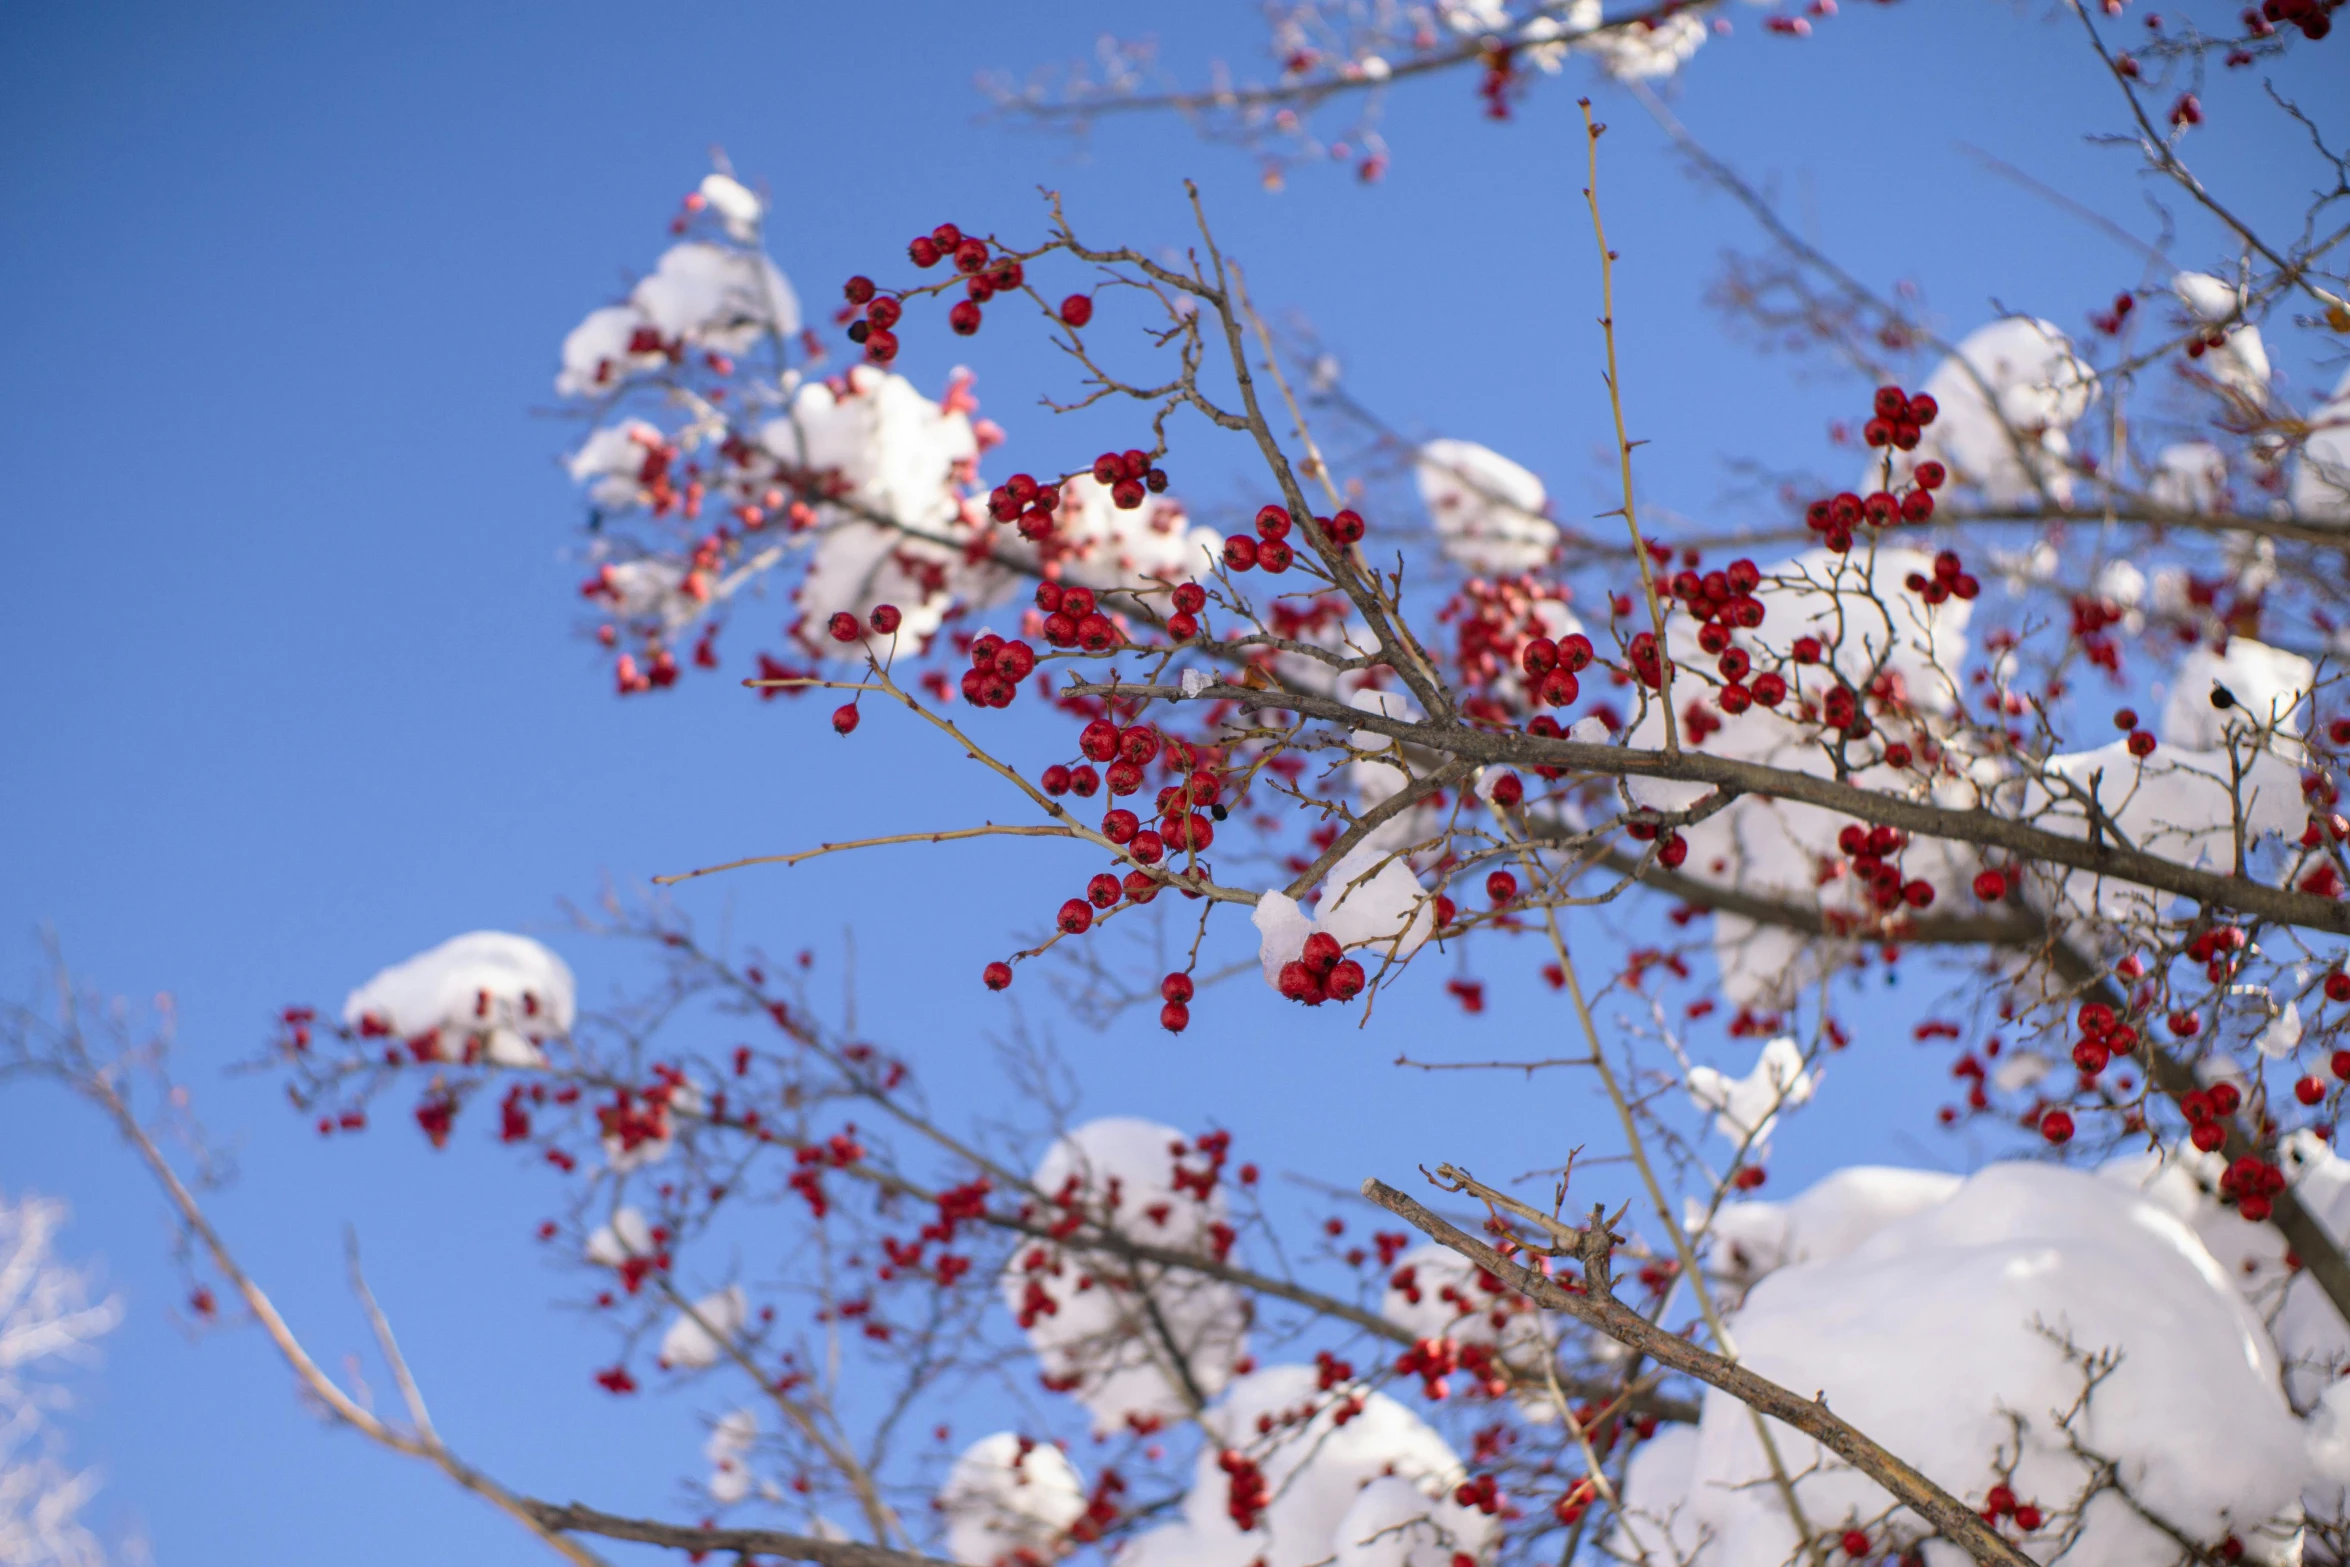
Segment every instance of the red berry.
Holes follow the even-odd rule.
[[[2307,1075],[2298,1080],[2295,1085],[2295,1094],[2300,1103],[2311,1106],[2318,1104],[2325,1096],[2326,1088],[2322,1080],[2314,1075]]]
[[[1171,972],[1163,978],[1160,989],[1163,1000],[1174,1002],[1190,1002],[1195,992],[1194,983],[1190,975],[1180,972]]]
[[[1255,528],[1261,538],[1267,540],[1277,540],[1285,538],[1293,528],[1291,514],[1281,505],[1268,504],[1260,508],[1255,520]]]
[[[1082,935],[1091,928],[1094,916],[1093,908],[1084,898],[1073,898],[1064,902],[1058,911],[1057,922],[1060,931],[1070,935]]]
[[[1515,876],[1507,870],[1495,870],[1486,877],[1485,888],[1490,901],[1497,907],[1505,907],[1517,899],[1519,888]]]
[[[1190,1018],[1189,1006],[1181,1001],[1168,1001],[1161,1007],[1160,1020],[1162,1028],[1171,1033],[1182,1033],[1188,1026]]]
[[[2129,734],[2126,744],[2129,753],[2133,756],[2141,759],[2151,755],[2156,748],[2156,740],[2153,734],[2142,729]]]
[[[1659,845],[1658,855],[1659,863],[1669,869],[1677,868],[1686,861],[1688,850],[1687,841],[1676,831],[1666,833]]]
[[[967,336],[975,334],[980,328],[982,321],[981,305],[972,300],[966,299],[951,307],[948,318],[950,327],[956,334]]]
[[[1840,1543],[1846,1554],[1856,1557],[1865,1556],[1870,1549],[1870,1538],[1864,1531],[1857,1529],[1845,1531],[1842,1537]]]
[[[1235,535],[1227,537],[1223,548],[1223,558],[1227,567],[1236,571],[1245,571],[1253,568],[1258,562],[1258,541],[1246,535]]]
[[[1494,780],[1491,790],[1491,797],[1496,806],[1513,807],[1523,801],[1524,787],[1521,779],[1515,773],[1504,773]]]
[[[1324,982],[1328,994],[1332,999],[1343,1002],[1351,1000],[1363,990],[1367,982],[1367,975],[1362,965],[1354,959],[1343,959],[1332,968]]]
[[[1009,964],[999,960],[988,963],[983,972],[983,982],[990,991],[1000,991],[1008,987],[1013,977],[1013,971]]]
[[[2040,1120],[2039,1127],[2042,1136],[2051,1144],[2060,1145],[2072,1138],[2075,1129],[2073,1119],[2067,1111],[2060,1108],[2047,1111]]]
[[[875,631],[884,635],[894,634],[902,622],[901,613],[895,605],[883,604],[876,607],[869,616],[869,622]]]
[[[844,644],[857,641],[862,634],[857,618],[849,612],[843,611],[834,613],[827,622],[828,634],[836,641]]]
[[[2004,873],[1994,869],[1985,869],[1974,878],[1973,889],[1978,898],[1986,902],[1999,902],[2007,895],[2008,884]]]
[[[844,737],[854,732],[860,721],[859,709],[853,702],[838,707],[832,715],[831,722],[836,733]]]
[[[1093,314],[1093,302],[1089,295],[1073,294],[1062,300],[1059,313],[1061,321],[1073,328],[1082,328],[1089,324]]]
[[[1286,571],[1293,560],[1293,551],[1290,545],[1279,539],[1268,539],[1257,545],[1257,564],[1268,573],[1278,574]]]
[[[908,248],[909,257],[917,267],[927,268],[936,264],[940,258],[939,246],[927,234],[913,239]]]

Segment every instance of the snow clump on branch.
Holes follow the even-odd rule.
[[[1090,1121],[1055,1142],[1030,1181],[1051,1207],[1053,1238],[1020,1247],[1007,1261],[999,1289],[1041,1361],[1049,1384],[1066,1389],[1092,1412],[1098,1430],[1130,1426],[1146,1429],[1183,1417],[1224,1388],[1245,1351],[1251,1304],[1240,1288],[1191,1269],[1148,1259],[1115,1243],[1221,1261],[1234,1239],[1221,1177],[1224,1143],[1214,1134],[1194,1142],[1172,1127],[1126,1116]]]
[[[530,1067],[544,1063],[543,1042],[568,1034],[575,1017],[575,982],[570,968],[552,951],[530,938],[497,932],[463,934],[380,972],[349,995],[343,1008],[343,1021],[366,1035],[387,1035],[407,1040],[421,1059],[484,1061],[497,1066]]]

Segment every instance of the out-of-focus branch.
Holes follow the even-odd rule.
[[[1922,1473],[1828,1410],[1824,1403],[1800,1395],[1658,1326],[1613,1298],[1606,1261],[1616,1239],[1603,1224],[1592,1227],[1582,1246],[1586,1288],[1576,1292],[1514,1261],[1450,1223],[1414,1199],[1374,1178],[1362,1182],[1364,1197],[1496,1277],[1539,1306],[1568,1315],[1649,1358],[1725,1392],[1752,1409],[1810,1437],[1875,1481],[1985,1567],[2031,1567],[2029,1560],[1999,1536],[1981,1517]]]

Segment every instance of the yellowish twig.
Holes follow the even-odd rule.
[[[1070,826],[989,824],[972,828],[900,834],[822,844],[814,848],[787,854],[746,857],[685,872],[653,876],[654,885],[669,886],[707,875],[755,865],[780,864],[788,866],[831,853],[897,844],[934,843],[994,836],[1078,838],[1079,832]]]
[[[1658,698],[1663,714],[1666,753],[1675,754],[1679,749],[1677,722],[1672,703],[1672,662],[1666,641],[1665,615],[1656,590],[1654,565],[1637,522],[1631,454],[1622,405],[1613,301],[1612,269],[1616,254],[1609,248],[1598,198],[1598,140],[1606,127],[1593,119],[1589,98],[1579,100],[1587,132],[1589,183],[1583,191],[1590,211],[1600,259],[1603,300],[1602,326],[1606,345],[1608,386],[1618,454],[1624,518],[1633,544],[1654,635],[1659,675]]]

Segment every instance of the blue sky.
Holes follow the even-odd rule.
[[[776,196],[775,254],[814,303],[936,221],[1033,229],[1039,184],[1060,188],[1086,234],[1179,246],[1182,176],[1195,176],[1263,302],[1308,313],[1363,399],[1406,430],[1479,439],[1543,471],[1566,513],[1607,505],[1593,284],[1568,71],[1501,127],[1480,120],[1467,76],[1397,95],[1385,120],[1396,163],[1378,189],[1323,170],[1266,194],[1245,157],[1154,119],[1107,123],[1083,145],[986,120],[972,75],[1084,54],[1098,28],[1163,33],[1169,62],[1192,78],[1219,52],[1255,68],[1262,37],[1246,5],[1181,6],[19,7],[0,19],[0,282],[15,307],[0,419],[14,588],[0,703],[0,974],[27,993],[42,983],[36,929],[53,921],[76,968],[113,991],[178,998],[186,1072],[243,1169],[216,1215],[325,1361],[363,1339],[341,1283],[341,1232],[352,1225],[453,1440],[525,1489],[658,1511],[694,1461],[691,1399],[608,1400],[586,1381],[602,1340],[543,1307],[557,1287],[526,1240],[550,1189],[472,1141],[436,1158],[396,1133],[318,1145],[260,1076],[228,1077],[286,1000],[332,1001],[381,965],[465,928],[552,928],[558,900],[715,858],[971,815],[913,734],[876,722],[844,749],[811,707],[763,706],[711,679],[656,701],[613,702],[599,658],[572,636],[571,496],[555,465],[569,428],[543,416],[561,333],[659,253],[666,219],[717,145]],[[2126,156],[2082,140],[2112,121],[2067,22],[1968,0],[1851,8],[1804,44],[1764,38],[1748,12],[1673,87],[1677,110],[1865,278],[1915,278],[1954,331],[2005,305],[2070,324],[2140,275],[2136,255],[1981,167],[1970,142],[2144,232],[2153,226]],[[185,1334],[160,1204],[90,1116],[50,1094],[0,1095],[0,1190],[37,1186],[77,1205],[69,1246],[102,1262],[132,1313],[81,1390],[73,1450],[108,1472],[98,1518],[179,1563],[297,1559],[502,1561],[532,1548],[438,1479],[311,1421],[256,1333]],[[1342,1183],[1461,1153],[1529,1169],[1598,1131],[1581,1089],[1394,1073],[1395,1053],[1548,1053],[1567,1023],[1519,956],[1490,955],[1494,1008],[1467,1022],[1420,976],[1366,1037],[1253,990],[1217,996],[1179,1049],[1148,1028],[1057,1029],[1094,1110],[1226,1123],[1268,1165]],[[1722,247],[1753,243],[1740,214],[1687,179],[1634,103],[1601,87],[1630,406],[1648,496],[1686,516],[1740,522],[1727,457],[1842,469],[1823,436],[1860,390],[1819,366],[1751,353],[1702,302]],[[1006,1109],[987,1040],[1010,1016],[973,979],[1083,873],[1040,856],[970,848],[749,874],[694,889],[685,907],[778,949],[860,942],[864,1025],[974,1104]],[[1888,1030],[1840,1059],[1819,1111],[1784,1138],[1775,1183],[1865,1157],[1966,1160],[1925,1132],[1934,1095],[1905,1036]],[[1009,336],[968,346],[984,400],[1022,453],[1106,444],[1114,425],[1055,431],[1033,403],[1052,366]],[[2197,155],[2240,172],[2252,211],[2290,212],[2301,179],[2259,148],[2246,80],[2220,89]],[[1190,494],[1235,494],[1240,456],[1209,445],[1176,453]],[[592,996],[621,971],[609,954],[561,941]],[[951,362],[936,336],[910,343],[905,369],[934,386]]]

